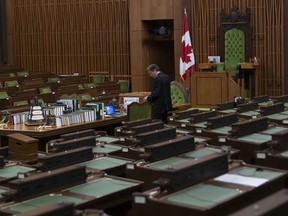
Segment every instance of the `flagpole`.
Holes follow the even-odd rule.
[[[189,85],[190,90],[192,85],[191,80],[191,76],[188,74],[191,73],[192,69],[195,68],[195,59],[193,50],[193,46],[192,44],[188,26],[187,13],[186,8],[184,8],[183,28],[182,36],[181,40],[180,57],[180,68],[179,72],[182,79],[184,81],[190,78]]]
[[[189,71],[188,75],[189,73],[189,101],[191,104],[191,100],[192,88],[192,78],[191,80],[192,76],[192,73],[191,75],[192,71],[190,67]],[[188,18],[186,7],[184,7],[184,13],[187,17]],[[189,30],[189,25],[188,28]]]

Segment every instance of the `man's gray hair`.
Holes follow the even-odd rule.
[[[146,70],[149,71],[155,71],[153,70],[159,71],[160,69],[158,65],[154,64],[150,64],[147,68]]]

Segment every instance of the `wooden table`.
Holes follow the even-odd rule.
[[[7,127],[1,128],[0,133],[0,145],[5,147],[8,143],[7,135],[13,133],[19,133],[39,139],[39,150],[44,150],[47,142],[53,139],[59,138],[59,135],[78,131],[82,130],[93,129],[99,130],[103,131],[103,130],[112,135],[116,126],[120,126],[123,121],[127,121],[127,116],[118,116],[120,117],[109,118],[105,117],[105,119],[92,122],[85,123],[79,124],[73,124],[68,126],[54,127],[45,127],[32,126],[28,126],[24,124],[17,124],[13,125],[8,123]]]
[[[152,93],[150,92],[131,92],[127,93],[123,93],[119,94],[119,103],[122,104],[124,103],[124,99],[125,97],[132,98],[139,98],[139,103],[145,102],[144,101],[144,99],[145,97],[150,95]]]
[[[257,73],[256,71],[259,67],[259,63],[241,63],[243,64],[239,64],[238,67],[239,72],[238,76],[240,80],[240,93],[242,96],[242,90],[248,90],[248,97],[252,98],[258,95],[257,88],[258,84],[257,83]],[[244,82],[244,89],[242,86],[242,82]],[[245,98],[245,95],[244,96]]]
[[[203,72],[211,72],[216,71],[216,63],[200,63],[199,66],[198,65],[200,71]]]

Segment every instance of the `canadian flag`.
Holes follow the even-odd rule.
[[[185,80],[188,78],[190,68],[193,72],[195,69],[195,59],[192,45],[188,27],[187,18],[187,14],[185,10],[184,14],[183,25],[183,33],[181,43],[180,63],[180,70],[179,72],[182,79]]]

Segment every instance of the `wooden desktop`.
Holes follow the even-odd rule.
[[[45,151],[46,142],[50,141],[50,140],[59,138],[59,135],[88,129],[98,129],[107,131],[108,134],[113,132],[115,127],[121,125],[123,121],[127,120],[127,115],[113,118],[109,118],[105,117],[105,118],[101,120],[97,120],[93,122],[89,122],[80,124],[74,124],[67,126],[56,127],[42,126],[30,126],[23,124],[7,124],[7,126],[2,126],[0,133],[0,146],[7,146],[8,142],[7,135],[13,133],[21,133],[28,136],[39,139],[39,151]]]
[[[132,98],[139,98],[139,102],[141,103],[145,101],[144,100],[145,97],[150,95],[152,93],[150,92],[143,92],[139,91],[137,92],[121,93],[119,95],[119,103],[122,104],[124,103],[124,99],[125,97]]]

